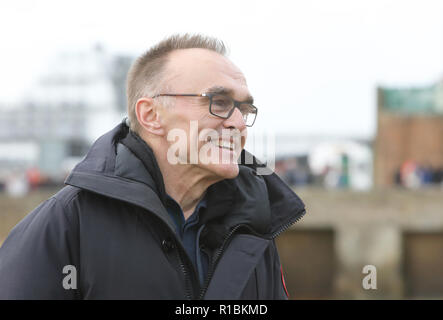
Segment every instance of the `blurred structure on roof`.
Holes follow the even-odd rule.
[[[74,163],[78,162],[86,153],[92,142],[120,121],[126,112],[126,102],[125,85],[126,75],[133,58],[128,56],[111,54],[98,44],[89,50],[64,52],[54,57],[36,83],[27,90],[27,95],[23,97],[21,102],[14,105],[1,105],[0,124],[0,181],[16,181],[11,176],[13,172],[23,172],[32,167],[48,179],[61,182]]]

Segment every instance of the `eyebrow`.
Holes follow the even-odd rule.
[[[213,86],[213,87],[206,89],[205,92],[215,94],[220,94],[227,95],[232,97],[234,92],[232,89],[221,86]],[[248,95],[244,101],[240,101],[242,102],[249,103],[253,104],[254,100],[255,99],[251,96],[253,95]]]

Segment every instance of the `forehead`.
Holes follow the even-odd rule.
[[[166,69],[165,80],[168,86],[180,93],[202,93],[205,89],[217,86],[224,87],[232,90],[234,94],[240,96],[249,95],[245,78],[242,72],[227,58],[215,52],[205,49],[194,48],[188,49],[176,50],[170,54]]]

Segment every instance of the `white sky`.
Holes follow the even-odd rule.
[[[0,102],[15,102],[23,95],[57,52],[90,48],[96,41],[101,43],[110,51],[139,55],[156,42],[172,33],[197,32],[219,37],[230,47],[230,59],[244,72],[260,113],[253,130],[273,130],[277,133],[332,135],[344,135],[358,137],[372,137],[375,132],[376,101],[375,92],[377,84],[401,86],[432,84],[443,77],[443,0],[375,0],[361,1],[349,0],[261,1],[255,0],[191,1],[90,1],[52,1],[46,0],[32,1],[2,0],[0,4]]]

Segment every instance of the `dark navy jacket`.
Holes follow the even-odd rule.
[[[175,225],[165,208],[165,194],[163,180],[152,152],[144,142],[129,131],[124,122],[96,140],[86,156],[74,169],[65,181],[66,186],[27,215],[11,232],[0,249],[0,299],[252,299],[287,299],[282,279],[281,267],[274,239],[304,215],[305,209],[301,199],[274,174],[264,176],[256,175],[257,164],[240,166],[238,178],[222,181],[211,186],[206,193],[207,209],[198,222],[205,225],[200,235],[202,244],[209,257],[207,276],[202,286],[194,267],[176,233]],[[68,265],[76,267],[77,289],[64,289],[63,282],[66,276],[62,269]]]

